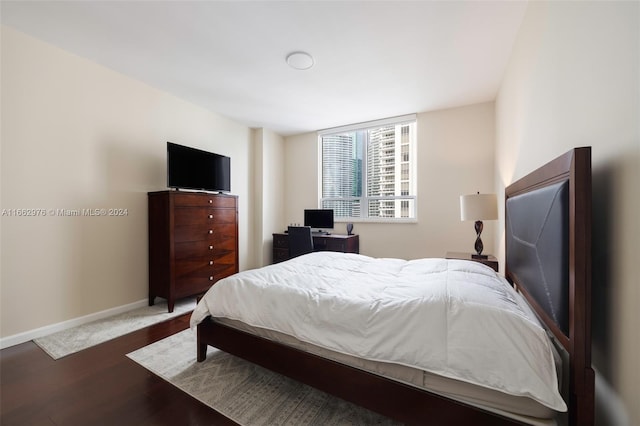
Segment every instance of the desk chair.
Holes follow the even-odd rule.
[[[313,240],[311,232],[311,227],[306,226],[298,227],[289,226],[288,229],[289,251],[289,258],[295,257],[312,252],[313,250]]]

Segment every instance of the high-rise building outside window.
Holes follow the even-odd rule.
[[[416,218],[416,124],[415,115],[322,131],[319,135],[321,179],[321,192],[320,207],[333,209],[336,219],[355,220],[365,220],[398,221]]]

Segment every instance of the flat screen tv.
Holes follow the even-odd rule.
[[[308,226],[314,229],[321,230],[333,229],[334,225],[334,211],[331,209],[304,209],[304,226]]]
[[[169,142],[167,142],[167,184],[169,188],[202,190],[216,192],[230,192],[230,158],[226,156]]]

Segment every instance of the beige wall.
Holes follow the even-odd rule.
[[[232,192],[240,197],[240,268],[254,267],[249,237],[252,198],[250,177],[251,139],[250,129],[100,66],[7,28],[2,28],[1,209],[66,209],[117,208],[127,209],[127,215],[120,217],[38,217],[2,216],[1,283],[1,337],[8,336],[145,299],[147,295],[147,191],[166,189],[166,140],[230,155],[232,163]]]
[[[284,141],[281,136],[267,129],[256,129],[255,133],[254,190],[255,198],[254,217],[256,241],[256,266],[263,266],[272,263],[272,233],[277,232],[282,232],[282,222],[284,215]]]
[[[640,425],[640,376],[637,361],[640,350],[640,288],[637,269],[640,237],[639,223],[640,213],[640,87],[639,2],[530,2],[496,102],[496,184],[502,195],[505,186],[555,157],[576,146],[592,146],[593,190],[593,362],[599,373],[597,387],[599,424],[607,425]],[[503,236],[498,232],[497,237],[503,257]],[[608,395],[609,385],[614,391]]]
[[[444,257],[446,251],[472,251],[475,238],[472,222],[460,222],[459,195],[478,192],[492,192],[494,185],[494,103],[485,103],[466,107],[417,114],[418,145],[417,150],[418,186],[418,223],[391,224],[385,223],[354,223],[354,232],[360,235],[360,253],[376,257],[396,257],[410,259],[424,257]],[[302,223],[304,208],[318,208],[318,140],[316,132],[285,138],[285,165],[286,169],[284,227],[289,223]],[[492,236],[495,224],[487,220],[485,224],[485,252],[492,253],[494,244]],[[336,223],[335,233],[346,233],[344,223]]]

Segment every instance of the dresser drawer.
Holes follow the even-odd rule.
[[[346,247],[346,240],[328,239],[326,239],[325,242],[327,251],[342,252],[347,252]]]
[[[235,265],[227,265],[223,268],[219,268],[215,275],[215,282],[216,282],[224,278],[232,275],[236,273],[237,271]]]
[[[175,260],[179,261],[187,259],[208,260],[213,260],[215,251],[214,245],[214,241],[204,240],[200,241],[190,241],[175,244],[174,253]]]
[[[215,223],[226,224],[231,223],[235,224],[236,220],[236,211],[233,209],[224,209],[208,207],[181,207],[174,210],[174,225],[176,226],[195,225],[204,226]]]
[[[237,241],[234,234],[234,236],[230,236],[225,238],[220,238],[216,239],[213,243],[213,248],[214,256],[217,256],[223,253],[233,252],[235,254],[237,246]]]
[[[213,234],[216,239],[220,242],[224,241],[231,238],[235,240],[237,234],[236,231],[237,228],[235,222],[230,224],[217,224],[213,229]]]
[[[237,267],[235,263],[220,263],[214,264],[214,283],[221,279],[234,274],[237,272]]]
[[[235,251],[231,251],[222,249],[215,249],[214,247],[214,251],[213,262],[214,266],[217,265],[227,264],[234,265],[236,264],[236,260]]]
[[[193,291],[195,287],[208,289],[213,284],[220,279],[234,274],[237,270],[235,259],[235,254],[232,253],[221,259],[212,262],[206,261],[195,261],[190,259],[177,262],[175,268],[176,278],[176,283],[182,288],[186,286],[189,291]]]
[[[174,255],[177,261],[185,259],[212,260],[218,258],[227,254],[236,252],[237,243],[235,238],[230,238],[223,240],[214,240],[190,241],[178,243],[175,244]]]
[[[189,260],[176,262],[175,269],[175,288],[176,296],[179,297],[195,294],[202,293],[208,290],[216,281],[214,271],[214,267],[207,262],[200,262]]]
[[[191,241],[213,240],[218,238],[227,239],[225,238],[235,237],[236,233],[236,228],[235,224],[221,225],[215,225],[213,224],[208,227],[204,227],[196,225],[184,226],[176,226],[174,229],[174,238],[176,243]]]
[[[278,234],[273,234],[273,244],[274,248],[288,249],[288,235]]]
[[[196,276],[209,279],[213,282],[213,276],[214,270],[213,263],[205,260],[191,259],[185,259],[181,260],[177,260],[175,264],[175,269],[176,279],[181,280],[186,277],[192,276]]]
[[[288,249],[277,248],[273,248],[273,263],[277,263],[288,260],[290,258]]]
[[[196,193],[190,194],[184,193],[182,194],[174,194],[174,205],[177,207],[213,207],[236,208],[236,197],[230,196],[223,196],[214,194]]]
[[[174,229],[174,239],[175,243],[194,241],[212,240],[214,232],[213,227],[204,227],[196,225],[191,226],[176,226]]]

